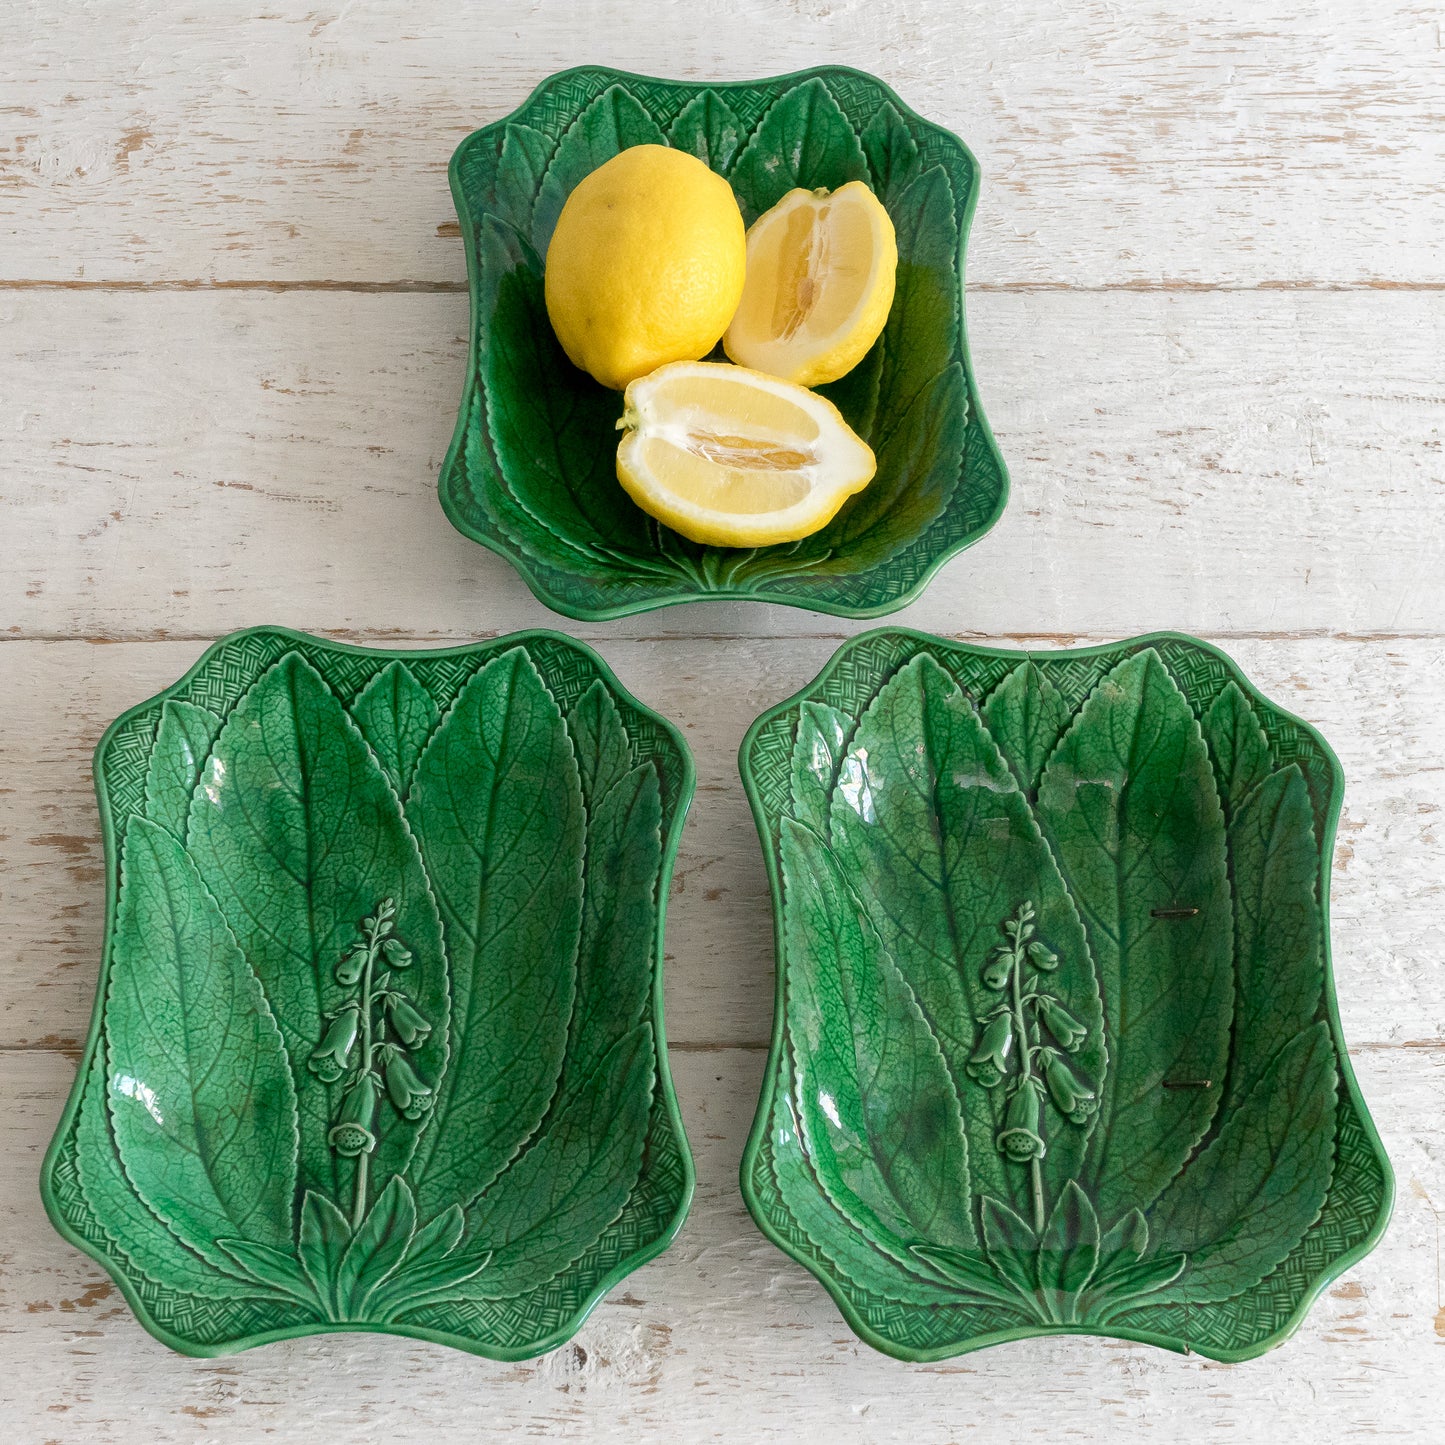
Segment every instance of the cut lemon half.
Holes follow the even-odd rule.
[[[692,541],[723,546],[750,547],[794,541],[813,533],[830,521],[846,499],[869,483],[877,467],[873,453],[826,398],[766,374],[721,363],[679,362],[664,366],[627,386],[621,428],[627,429],[617,451],[617,475],[622,486],[640,508]]]
[[[894,297],[897,256],[895,232],[887,212],[866,184],[855,180],[835,191],[794,189],[755,222],[746,235],[746,275],[741,300],[723,339],[726,352],[735,362],[808,387],[837,379],[856,366],[881,333]]]

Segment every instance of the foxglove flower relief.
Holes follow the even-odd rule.
[[[1088,1032],[1085,1026],[1071,1016],[1057,1000],[1046,994],[1038,994],[1035,999],[1034,1005],[1039,1021],[1065,1051],[1073,1052],[1082,1044]]]
[[[431,1031],[431,1024],[418,1012],[405,995],[397,991],[388,991],[385,997],[388,1020],[392,1029],[405,1047],[410,1048],[424,1042]]]
[[[1012,1091],[1006,1108],[1004,1128],[997,1135],[997,1147],[1008,1159],[1016,1163],[1033,1163],[1043,1158],[1046,1152],[1046,1145],[1041,1132],[1040,1117],[1040,1100],[1037,1080],[1031,1076],[1019,1079]]]
[[[382,950],[386,964],[395,968],[409,968],[413,960],[410,950],[398,939],[394,937],[387,937],[382,944]]]
[[[995,949],[983,969],[981,976],[985,986],[996,992],[1004,990],[1008,984],[1012,969],[1012,955],[1007,945]]]
[[[1005,1009],[995,1013],[983,1027],[978,1043],[970,1057],[966,1067],[969,1075],[986,1088],[993,1088],[1009,1071],[1009,1055],[1013,1041],[1013,1015]]]
[[[337,963],[334,973],[337,983],[348,988],[357,984],[366,966],[368,958],[368,951],[365,941],[360,941]]]
[[[418,1077],[402,1051],[394,1045],[387,1045],[382,1067],[387,1093],[394,1107],[409,1121],[419,1120],[432,1105],[432,1091]]]
[[[1097,1100],[1093,1090],[1082,1081],[1058,1052],[1048,1049],[1042,1056],[1043,1070],[1049,1093],[1058,1112],[1072,1124],[1083,1125],[1097,1107]]]
[[[349,1067],[351,1053],[356,1044],[359,1028],[359,1006],[353,1003],[343,1006],[332,1018],[324,1038],[310,1054],[307,1065],[323,1082],[334,1083],[346,1073]]]
[[[1038,940],[1033,940],[1027,944],[1028,958],[1034,967],[1047,971],[1052,971],[1058,967],[1058,957],[1045,944]]]
[[[432,1094],[406,1059],[406,1051],[425,1043],[432,1025],[393,983],[384,965],[403,955],[409,967],[412,955],[396,935],[396,903],[387,896],[360,925],[359,938],[336,969],[337,981],[355,992],[337,1017],[350,1019],[346,1056],[339,1060],[348,1080],[339,1115],[327,1138],[341,1156],[360,1159],[376,1148],[375,1121],[384,1079],[386,1097],[407,1122],[414,1122],[423,1116]],[[358,1165],[354,1181],[353,1218],[365,1216],[369,1175],[364,1163]],[[359,1031],[361,1043],[353,1061],[350,1051]],[[325,1050],[331,1038],[330,1030],[320,1049]],[[336,1061],[336,1050],[324,1056]]]
[[[375,1074],[368,1069],[347,1086],[336,1122],[329,1132],[328,1139],[337,1153],[347,1158],[357,1158],[371,1153],[376,1148],[376,1137],[373,1131],[379,1092]]]

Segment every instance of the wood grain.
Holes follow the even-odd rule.
[[[0,1226],[8,1243],[0,1321],[8,1356],[0,1396],[14,1440],[191,1442],[200,1438],[418,1442],[446,1438],[792,1442],[819,1439],[869,1442],[1131,1440],[1344,1441],[1380,1433],[1403,1440],[1435,1439],[1443,1324],[1435,1255],[1445,1209],[1445,1140],[1437,1101],[1445,1084],[1445,1054],[1436,1049],[1357,1055],[1359,1079],[1401,1175],[1396,1220],[1382,1245],[1320,1299],[1294,1339],[1264,1360],[1233,1367],[1118,1342],[1080,1338],[1024,1341],[932,1366],[903,1366],[857,1342],[818,1283],[761,1237],[743,1209],[735,1179],[765,1056],[753,1051],[723,1050],[674,1058],[678,1089],[698,1168],[697,1201],[676,1245],[612,1292],[572,1343],[537,1362],[498,1366],[438,1347],[373,1336],[311,1337],[212,1362],[181,1359],[147,1337],[103,1272],[46,1226],[32,1181],[73,1073],[70,1061],[51,1052],[0,1053],[0,1087],[11,1104],[0,1118],[0,1147],[23,1167],[0,1172]]]
[[[599,1441],[1155,1441],[1438,1438],[1442,1411],[1445,1023],[1445,681],[1445,387],[1445,76],[1440,9],[1414,0],[1286,5],[1249,0],[961,5],[942,0],[736,0],[720,24],[673,0],[269,3],[13,0],[0,14],[0,740],[0,1325],[0,1417],[14,1440],[82,1445],[280,1438],[346,1442],[573,1437]],[[1365,1094],[1398,1169],[1401,1199],[1387,1240],[1317,1304],[1293,1343],[1237,1368],[1091,1339],[1024,1342],[929,1368],[897,1365],[856,1342],[817,1283],[764,1241],[744,1214],[734,1178],[765,1058],[772,999],[771,909],[733,754],[751,718],[810,679],[854,624],[787,609],[715,603],[567,631],[594,639],[628,688],[684,727],[700,774],[669,910],[666,996],[675,1075],[699,1170],[698,1202],[677,1246],[611,1294],[574,1343],[537,1362],[507,1367],[389,1338],[310,1339],[209,1363],[174,1357],[144,1334],[105,1275],[49,1229],[34,1184],[89,1016],[102,938],[104,878],[88,762],[104,724],[179,676],[213,636],[250,623],[279,622],[363,642],[439,643],[558,623],[503,562],[453,532],[434,498],[464,372],[464,262],[444,172],[458,140],[515,107],[545,74],[584,61],[685,78],[744,78],[832,61],[868,68],[976,150],[984,180],[969,258],[971,340],[985,404],[1014,475],[1010,510],[987,540],[948,566],[899,624],[1043,647],[1174,627],[1219,639],[1266,692],[1323,729],[1350,782],[1335,858],[1332,938],[1341,1010]]]
[[[1438,920],[1444,896],[1445,684],[1438,639],[1380,642],[1310,639],[1293,641],[1230,641],[1228,649],[1265,693],[1317,725],[1339,753],[1349,783],[1336,853],[1332,908],[1335,970],[1345,1034],[1353,1045],[1445,1044]],[[0,1045],[75,1047],[89,1017],[103,934],[103,862],[88,771],[89,752],[109,719],[178,678],[201,651],[197,643],[10,643],[0,644],[0,664],[11,688],[10,725],[0,743],[0,779],[9,790],[0,868]],[[809,682],[834,650],[832,640],[604,642],[599,647],[626,687],[682,727],[697,760],[698,796],[685,831],[669,906],[666,979],[668,1036],[688,1046],[764,1045],[770,1034],[773,995],[771,913],[757,838],[736,770],[736,748],[755,715]]]
[[[463,379],[466,302],[462,296],[214,293],[0,295],[0,323],[12,343],[1,358],[0,520],[9,558],[0,573],[0,629],[14,636],[209,637],[245,624],[281,620],[308,630],[453,639],[555,622],[506,563],[453,531],[434,497]],[[935,631],[1129,633],[1169,626],[1208,631],[1435,631],[1445,615],[1445,477],[1440,450],[1445,429],[1445,294],[1098,294],[980,295],[971,301],[971,335],[985,403],[1013,473],[1013,500],[999,525],[979,545],[952,561],[905,618]],[[581,636],[817,633],[861,630],[792,609],[711,602],[575,631]]]
[[[1416,0],[1260,6],[1252,0],[1150,0],[1128,7],[1035,0],[1004,6],[909,0],[737,0],[721,25],[700,24],[696,7],[660,2],[511,6],[434,1],[332,5],[286,0],[247,15],[222,0],[189,0],[178,8],[16,0],[0,18],[0,53],[7,55],[0,188],[19,222],[0,260],[5,277],[52,280],[462,281],[464,273],[444,171],[452,149],[471,129],[504,116],[549,72],[585,61],[687,79],[749,78],[835,61],[877,72],[922,114],[962,135],[978,154],[986,182],[971,266],[974,280],[991,285],[1404,284],[1445,283],[1445,192],[1438,184],[1445,148],[1438,12]]]

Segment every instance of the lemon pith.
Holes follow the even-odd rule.
[[[896,237],[888,213],[866,184],[855,180],[834,191],[794,189],[755,221],[747,234],[747,272],[742,298],[724,336],[725,351],[735,362],[808,387],[839,378],[861,360],[883,329],[894,296],[897,260]]]
[[[813,533],[829,522],[845,501],[872,480],[876,466],[874,455],[827,399],[772,376],[721,363],[677,362],[654,372],[628,386],[616,467],[620,484],[641,508],[690,540],[721,546],[750,547],[794,541]]]
[[[605,386],[619,389],[665,363],[705,356],[718,342],[742,296],[746,261],[745,227],[729,183],[689,153],[658,145],[641,145],[624,150],[585,177],[567,197],[547,251],[544,287],[549,317],[568,358]]]

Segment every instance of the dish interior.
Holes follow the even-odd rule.
[[[628,698],[590,649],[545,632],[442,653],[372,653],[263,628],[219,642],[178,685],[116,721],[96,752],[109,886],[106,954],[85,1061],[44,1173],[45,1197],[58,1226],[115,1274],[145,1324],[175,1348],[207,1355],[324,1329],[391,1330],[509,1359],[537,1353],[568,1337],[606,1288],[666,1245],[684,1214],[693,1181],[659,1032],[662,901],[692,783],[691,763],[675,730]]]
[[[846,615],[876,615],[904,604],[943,560],[985,533],[1005,504],[1007,475],[977,403],[963,325],[963,248],[976,196],[977,164],[957,137],[916,117],[881,81],[836,67],[751,83],[703,84],[663,81],[590,67],[551,77],[515,114],[465,139],[452,161],[452,185],[468,254],[473,316],[467,385],[440,487],[442,502],[459,530],[510,559],[542,601],[570,616],[592,620],[720,594],[781,601]],[[730,181],[748,223],[796,186],[833,188],[864,179],[884,202],[895,225],[899,257],[896,294],[885,332],[857,368],[823,390],[877,454],[878,476],[826,528],[801,542],[759,549],[723,549],[693,544],[647,517],[623,492],[614,475],[621,396],[598,385],[566,359],[545,312],[543,274],[548,242],[567,195],[583,177],[622,149],[642,143],[668,144],[691,152]]]
[[[1373,1242],[1389,1210],[1389,1169],[1357,1094],[1339,1034],[1327,961],[1327,866],[1341,785],[1336,762],[1316,733],[1262,699],[1222,655],[1188,638],[1162,637],[1083,652],[1023,656],[886,631],[847,644],[812,688],[758,721],[742,757],[773,879],[781,968],[771,1073],[742,1175],[750,1206],[764,1230],[822,1278],[866,1339],[905,1358],[934,1358],[1021,1335],[1070,1330],[1121,1335],[1229,1359],[1255,1354],[1284,1336],[1322,1285]]]

